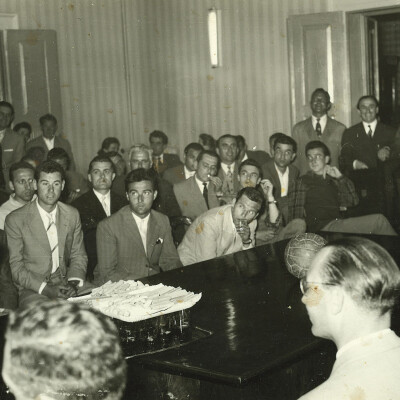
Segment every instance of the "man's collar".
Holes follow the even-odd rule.
[[[287,166],[284,173],[281,172],[275,162],[274,161],[274,166],[278,174],[279,175],[284,176],[282,175],[288,174],[289,170],[289,166]]]
[[[369,126],[370,126],[372,131],[374,132],[376,128],[378,122],[376,118],[375,120],[369,123],[368,123],[364,121],[362,121],[362,122],[365,132],[368,132],[369,130]]]
[[[318,117],[317,117],[313,115],[311,117],[313,121],[313,122],[317,122],[318,118],[320,122],[324,122],[327,121],[327,114],[322,115],[324,116]]]
[[[102,197],[105,196],[108,198],[110,198],[110,194],[111,190],[109,189],[107,193],[104,196],[103,194],[97,191],[94,188],[92,189],[95,195],[100,199],[104,198]]]
[[[49,214],[53,217],[54,221],[58,210],[58,201],[56,204],[55,208],[50,212],[48,212],[40,206],[39,202],[39,198],[36,199],[36,204],[38,208],[39,212],[41,216],[45,215],[49,215]]]

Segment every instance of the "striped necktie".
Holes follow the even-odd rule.
[[[47,229],[47,234],[51,250],[52,260],[52,273],[54,273],[57,269],[59,265],[59,261],[58,240],[58,235],[56,226],[51,214],[47,214],[48,220],[49,218],[49,223]]]

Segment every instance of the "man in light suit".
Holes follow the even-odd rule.
[[[341,399],[398,399],[400,391],[400,339],[390,328],[391,316],[400,292],[400,274],[398,266],[388,252],[376,243],[364,238],[351,237],[338,240],[330,243],[320,250],[314,258],[305,278],[301,281],[302,301],[306,306],[312,325],[312,333],[316,336],[332,340],[338,348],[336,359],[330,376],[327,381],[303,396],[300,400]]]
[[[110,217],[100,222],[97,229],[98,266],[95,272],[95,282],[105,283],[109,280],[116,281],[120,280],[137,279],[179,267],[181,264],[172,237],[168,217],[151,209],[153,202],[157,195],[156,177],[151,171],[140,168],[130,172],[126,178],[126,194],[129,204]]]
[[[126,198],[115,193],[111,190],[112,182],[115,177],[115,167],[111,160],[105,155],[98,155],[89,163],[88,179],[92,187],[89,191],[78,198],[71,205],[78,209],[81,220],[85,246],[88,257],[87,280],[92,281],[94,277],[93,273],[97,263],[97,257],[96,234],[98,223],[104,219],[115,213],[128,203]]]
[[[203,147],[198,143],[194,142],[187,145],[184,150],[184,164],[183,164],[167,169],[164,173],[162,177],[172,185],[186,180],[193,176],[196,172],[198,156],[203,149]]]
[[[180,160],[178,155],[174,154],[164,153],[168,145],[168,136],[164,132],[157,130],[150,133],[149,140],[150,146],[152,150],[152,156],[153,168],[158,175],[163,176],[163,173],[169,168],[181,165],[182,163]]]
[[[178,252],[183,265],[187,265],[207,260],[254,247],[255,243],[255,232],[257,225],[257,216],[264,203],[264,197],[257,189],[250,187],[246,187],[239,191],[235,204],[230,204],[212,209],[201,215],[193,222],[186,233],[184,238],[178,248]]]
[[[39,120],[41,128],[43,134],[40,136],[29,141],[26,145],[26,151],[33,147],[42,147],[45,151],[45,158],[47,158],[48,151],[54,148],[62,148],[68,153],[70,160],[69,170],[75,170],[76,168],[71,146],[68,140],[56,134],[58,128],[57,121],[56,117],[51,114],[46,114],[41,116]]]
[[[183,216],[188,217],[193,220],[208,210],[220,206],[216,193],[216,183],[221,188],[221,182],[219,178],[215,176],[218,170],[219,158],[217,154],[211,151],[204,151],[199,154],[195,175],[184,181],[174,185],[173,189]]]
[[[10,126],[14,118],[14,109],[12,105],[5,101],[0,101],[0,131],[1,157],[0,162],[1,166],[0,175],[0,188],[9,191],[9,169],[12,164],[20,161],[24,154],[25,146],[23,138],[11,129]]]
[[[296,156],[297,149],[297,145],[293,138],[283,134],[276,135],[276,138],[274,144],[273,159],[262,166],[262,175],[264,179],[268,179],[272,184],[274,188],[273,195],[277,203],[283,219],[283,226],[287,225],[289,221],[289,208],[294,200],[294,195],[295,183],[299,175],[299,171],[292,163]]]
[[[78,210],[58,201],[65,182],[64,171],[60,165],[52,161],[46,161],[37,168],[35,176],[34,186],[37,191],[37,200],[26,205],[12,212],[6,217],[5,228],[10,256],[10,265],[13,279],[19,291],[20,308],[36,300],[42,300],[57,298],[66,298],[76,295],[77,287],[83,285],[86,274],[87,258],[83,242],[83,237]]]
[[[308,168],[308,164],[304,150],[307,143],[314,140],[319,140],[327,145],[331,154],[331,165],[339,168],[339,157],[340,153],[342,136],[345,129],[343,124],[329,117],[327,113],[331,107],[330,96],[328,92],[321,88],[316,88],[312,94],[310,104],[312,116],[303,121],[299,122],[293,127],[292,136],[297,143],[298,148],[297,157],[294,164],[299,168],[301,174],[307,173]]]

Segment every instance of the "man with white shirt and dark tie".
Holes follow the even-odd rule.
[[[115,167],[111,160],[105,155],[96,156],[89,164],[88,175],[88,179],[93,188],[75,200],[71,205],[77,208],[80,214],[84,238],[84,242],[88,258],[87,278],[89,281],[93,280],[93,273],[97,263],[97,255],[96,236],[97,226],[99,222],[113,214],[127,204],[126,198],[114,193],[111,189],[112,183],[115,176]]]
[[[311,96],[310,105],[312,113],[311,117],[299,122],[293,127],[292,136],[296,142],[298,147],[297,156],[294,162],[295,166],[299,169],[301,175],[308,171],[308,162],[305,153],[305,147],[308,142],[318,140],[327,145],[331,155],[331,166],[339,167],[339,158],[342,136],[346,126],[327,115],[332,106],[329,93],[322,88],[316,88]]]
[[[188,217],[193,220],[203,213],[211,209],[220,205],[216,193],[222,186],[221,180],[216,176],[219,164],[219,157],[215,152],[205,150],[198,155],[197,168],[194,175],[185,181],[175,184],[173,188],[174,192],[183,216]]]
[[[78,210],[58,201],[65,182],[64,171],[60,165],[52,161],[46,161],[37,168],[35,176],[34,187],[37,191],[37,200],[27,204],[11,213],[6,217],[5,228],[10,256],[10,264],[13,280],[19,291],[19,306],[23,307],[33,301],[57,298],[66,298],[76,295],[77,287],[83,285],[86,276],[87,258],[83,242],[83,237]]]
[[[341,399],[365,399],[386,400],[399,398],[400,388],[400,338],[390,329],[392,313],[397,302],[400,291],[400,275],[399,268],[389,253],[376,243],[364,238],[353,237],[338,240],[330,243],[320,250],[314,258],[305,278],[301,281],[302,301],[306,306],[312,326],[312,332],[315,336],[333,340],[338,350],[332,371],[327,381],[303,396],[300,400]]]
[[[137,279],[179,267],[181,264],[173,240],[168,217],[151,209],[157,194],[157,178],[152,171],[140,168],[130,172],[125,179],[126,194],[129,204],[121,209],[110,217],[100,222],[97,228],[97,239],[98,265],[95,271],[95,283],[103,283],[109,280],[116,281],[120,280]]]

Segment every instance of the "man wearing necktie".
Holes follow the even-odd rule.
[[[362,121],[348,129],[343,133],[340,170],[353,181],[360,198],[360,212],[364,213],[385,212],[389,217],[393,211],[393,182],[392,171],[399,156],[394,149],[395,139],[395,129],[378,121],[379,105],[378,100],[372,95],[361,96],[357,104],[357,108]]]
[[[30,203],[14,211],[6,217],[5,228],[10,256],[10,265],[13,279],[19,291],[19,306],[23,307],[33,301],[60,298],[67,298],[76,295],[78,286],[83,286],[86,274],[87,258],[84,246],[79,214],[76,209],[58,201],[65,182],[64,171],[60,165],[52,161],[46,161],[37,168],[35,175],[34,187],[37,191],[37,200]]]
[[[331,154],[331,165],[339,167],[339,157],[341,145],[341,141],[345,126],[327,115],[332,106],[329,93],[322,88],[316,88],[311,96],[310,105],[312,115],[303,121],[299,122],[293,127],[292,136],[296,142],[298,147],[297,156],[293,164],[299,169],[301,174],[305,174],[308,169],[308,163],[304,151],[307,143],[314,140],[320,140],[328,146]]]

